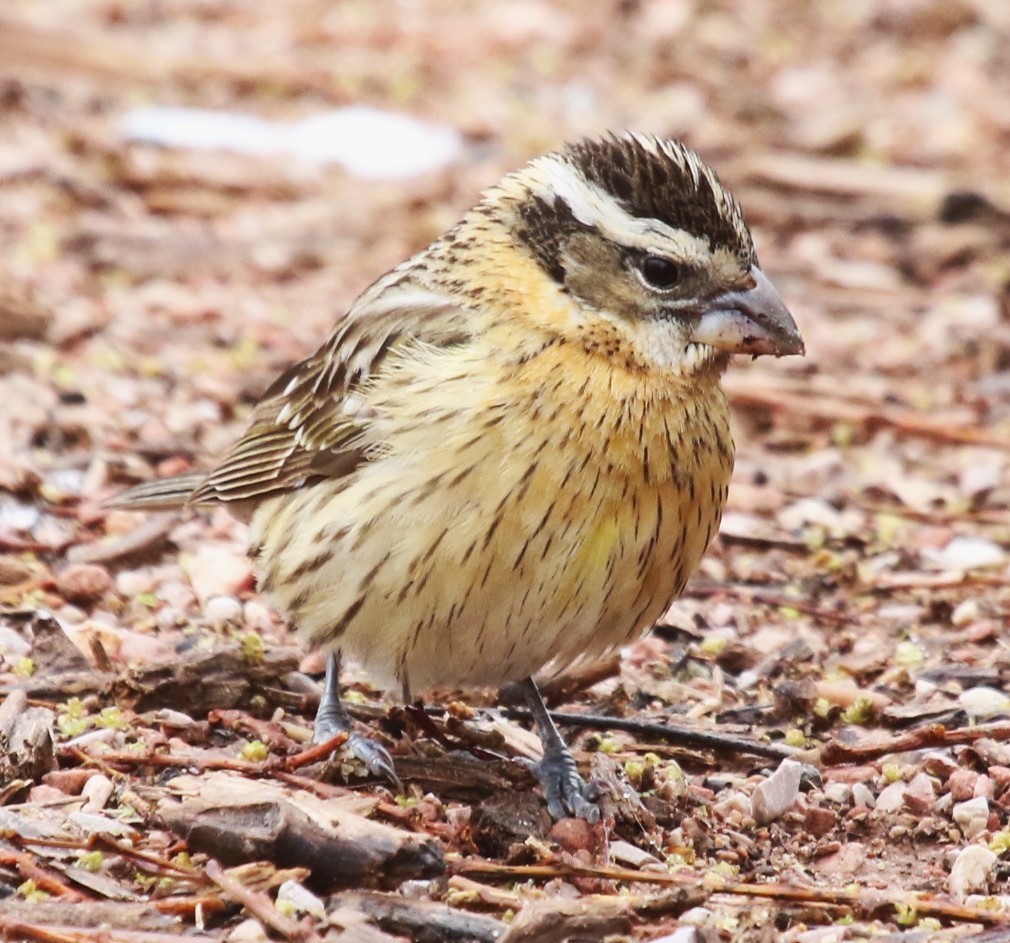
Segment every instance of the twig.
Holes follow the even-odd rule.
[[[778,883],[766,884],[747,884],[740,882],[713,883],[707,889],[712,893],[823,905],[855,907],[867,915],[885,907],[912,907],[919,915],[940,917],[944,919],[1010,926],[1010,918],[986,908],[939,901],[909,893],[872,890],[861,888],[802,888]],[[647,883],[684,888],[696,888],[705,884],[697,876],[665,872],[642,872],[629,869],[605,866],[585,866],[566,864],[524,865],[502,865],[487,861],[458,860],[447,863],[451,872],[467,876],[482,876],[506,881],[593,878],[615,881]]]
[[[597,715],[551,711],[550,716],[558,723],[563,725],[630,732],[639,737],[650,737],[693,749],[708,749],[718,753],[733,754],[745,753],[756,756],[779,760],[794,757],[800,749],[781,744],[763,743],[742,737],[698,730],[674,725]],[[524,708],[503,708],[507,716],[526,720],[530,718],[529,711]]]
[[[132,930],[104,927],[87,928],[64,925],[40,925],[15,917],[11,917],[0,914],[0,938],[7,940],[30,940],[39,943],[178,943],[183,939],[188,943],[216,943],[220,938],[201,935],[165,933],[148,930]]]
[[[950,729],[940,723],[921,727],[899,736],[874,736],[862,744],[846,744],[834,739],[829,740],[820,750],[820,760],[824,767],[866,762],[892,753],[901,753],[930,748],[969,744],[983,738],[1001,741],[1010,740],[1010,722],[1001,721],[969,727]]]
[[[846,627],[860,624],[858,617],[823,610],[800,600],[766,591],[756,587],[730,583],[721,584],[696,581],[689,584],[684,594],[687,597],[707,597],[725,594],[757,603],[782,608],[790,608],[810,616],[816,620]]]
[[[224,896],[241,906],[264,924],[294,943],[323,943],[323,939],[311,928],[296,921],[277,910],[270,898],[264,893],[250,889],[225,873],[220,864],[215,859],[209,859],[205,866],[205,873],[210,880],[219,887]]]
[[[37,887],[49,894],[56,896],[69,903],[74,903],[87,900],[86,896],[68,885],[61,879],[40,866],[28,852],[4,849],[0,849],[0,864],[13,865],[25,879],[34,881]]]

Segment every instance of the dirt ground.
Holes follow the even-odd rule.
[[[717,0],[300,2],[257,5],[240,0],[7,0],[0,10],[0,569],[0,938],[56,941],[265,940],[699,940],[1010,939],[1010,652],[1010,5],[989,0]],[[803,329],[807,357],[736,363],[727,376],[739,456],[724,525],[700,572],[654,634],[610,661],[558,680],[551,706],[610,719],[564,726],[583,766],[609,788],[603,824],[546,820],[534,782],[515,758],[534,755],[524,720],[478,711],[496,692],[440,692],[431,712],[394,705],[361,674],[348,674],[355,715],[388,738],[406,787],[399,797],[342,756],[309,748],[319,666],[255,592],[242,527],[225,514],[176,516],[107,510],[101,501],[134,481],[209,465],[239,434],[257,396],[284,366],[312,350],[368,282],[439,234],[502,173],[570,138],[626,128],[683,138],[711,162],[745,207],[763,263]],[[400,179],[364,180],[337,166],[125,141],[123,116],[140,105],[193,106],[291,122],[346,105],[369,105],[458,130],[463,147],[446,168]],[[668,727],[736,737],[742,745],[671,738]],[[788,754],[820,771],[800,783]]]

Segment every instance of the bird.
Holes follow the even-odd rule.
[[[316,352],[279,375],[255,406],[245,433],[212,470],[141,483],[112,500],[119,507],[147,508],[223,506],[250,526],[250,552],[260,587],[309,644],[330,653],[313,737],[319,742],[346,732],[349,749],[375,773],[397,782],[394,763],[385,746],[355,731],[339,694],[342,658],[351,655],[382,686],[398,689],[406,702],[434,687],[473,688],[517,682],[527,699],[544,751],[535,767],[550,816],[599,820],[598,791],[583,776],[542,700],[535,678],[620,648],[643,635],[679,596],[717,531],[735,459],[728,403],[719,381],[733,355],[803,355],[804,343],[794,319],[758,263],[754,242],[738,202],[699,155],[677,140],[632,131],[572,141],[508,174],[436,241],[375,281],[359,296]]]

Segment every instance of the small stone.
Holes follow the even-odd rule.
[[[955,804],[952,809],[952,817],[967,839],[972,839],[986,829],[988,825],[989,813],[988,801],[983,795],[966,801]]]
[[[852,787],[852,797],[854,806],[861,806],[872,809],[875,805],[875,799],[872,790],[864,783],[855,783]]]
[[[823,791],[825,799],[831,802],[841,805],[847,805],[851,803],[853,799],[853,788],[848,784],[841,782],[833,782],[825,785]]]
[[[924,773],[919,773],[908,783],[904,796],[904,804],[909,810],[917,815],[926,815],[933,811],[936,799],[936,790],[935,781],[928,775]]]
[[[194,591],[199,599],[204,602],[215,596],[234,596],[242,589],[252,584],[252,574],[251,565],[247,557],[221,545],[205,544],[200,546],[194,555],[185,562],[184,566]]]
[[[151,592],[154,587],[154,581],[149,573],[141,570],[128,570],[117,573],[115,580],[116,591],[123,596],[131,599],[142,594]]]
[[[43,783],[59,790],[66,795],[79,795],[87,781],[91,778],[100,774],[95,770],[75,768],[76,769],[53,770],[43,776]]]
[[[969,845],[959,852],[952,867],[948,882],[950,892],[956,897],[962,900],[969,894],[977,891],[982,892],[986,890],[990,876],[998,860],[998,856],[992,850],[980,845]]]
[[[286,902],[300,913],[307,914],[320,920],[325,919],[326,913],[325,905],[319,898],[298,882],[291,880],[286,880],[278,887],[277,900]]]
[[[805,827],[813,835],[820,837],[831,831],[837,823],[838,817],[837,813],[832,810],[820,807],[812,806],[805,811]]]
[[[248,600],[243,607],[243,621],[247,628],[260,632],[273,628],[273,618],[270,609],[265,605],[257,600]]]
[[[923,556],[940,569],[949,570],[965,570],[1005,565],[1008,553],[998,544],[985,538],[956,536],[941,550],[924,549]]]
[[[75,603],[86,603],[95,601],[105,594],[112,586],[112,580],[107,570],[98,564],[79,563],[70,565],[57,576],[57,590],[65,598]]]
[[[951,613],[951,624],[956,627],[963,627],[972,623],[981,618],[981,607],[977,599],[966,599],[957,605]]]
[[[227,943],[269,943],[269,939],[262,924],[257,920],[251,918],[241,922],[232,929],[226,937]]]
[[[213,596],[204,603],[204,614],[209,623],[217,628],[240,623],[243,612],[243,608],[241,602],[233,596]]]
[[[988,775],[996,786],[1001,789],[1010,784],[1010,767],[998,765],[989,766]]]
[[[569,817],[562,819],[555,823],[548,833],[548,838],[556,842],[566,851],[573,852],[590,847],[593,842],[591,827],[584,819]]]
[[[81,810],[88,813],[98,813],[104,808],[114,791],[114,785],[110,779],[102,774],[90,777],[84,784],[81,793],[86,800]]]
[[[985,686],[980,686],[964,690],[958,698],[960,706],[974,719],[1010,710],[1010,700],[1004,691]]]
[[[826,856],[817,862],[817,868],[825,874],[844,875],[854,874],[864,868],[866,863],[866,848],[861,842],[844,843],[836,853]]]
[[[955,802],[962,802],[974,797],[979,775],[973,771],[965,769],[958,769],[950,774],[947,784],[949,792]]]
[[[793,807],[798,796],[803,767],[801,763],[790,759],[784,759],[773,773],[756,787],[751,799],[754,818],[761,825],[779,818]]]
[[[0,554],[0,586],[12,586],[30,579],[36,571],[30,564],[14,555]]]
[[[898,812],[903,808],[907,784],[900,780],[886,786],[877,797],[874,806],[876,813],[887,814]]]

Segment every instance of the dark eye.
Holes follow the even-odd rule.
[[[656,255],[649,254],[642,257],[638,263],[638,267],[644,281],[649,287],[659,290],[667,290],[673,288],[681,279],[683,273],[681,266],[667,258]]]

